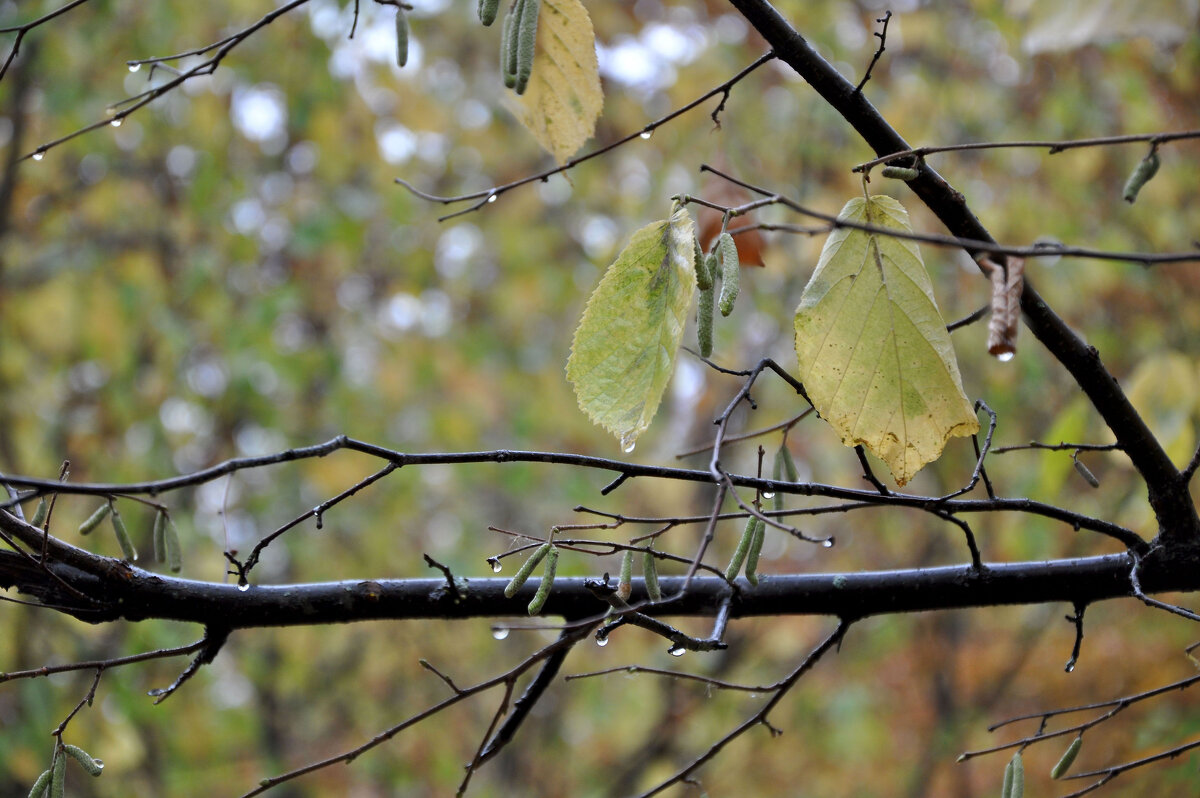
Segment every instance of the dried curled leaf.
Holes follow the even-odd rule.
[[[622,449],[628,452],[654,417],[672,373],[694,290],[693,224],[685,209],[680,208],[668,219],[642,227],[609,268],[590,298],[575,333],[566,375],[574,387],[580,408],[597,424],[620,438]]]
[[[951,342],[933,296],[931,283],[915,242],[850,228],[840,228],[827,239],[818,264],[803,294],[795,316],[795,343],[802,381],[818,413],[833,426],[847,446],[863,445],[884,461],[898,484],[905,485],[920,468],[938,458],[950,437],[972,435],[980,427],[963,389]],[[897,200],[883,196],[853,199],[841,210],[840,219],[910,232],[907,213]]]

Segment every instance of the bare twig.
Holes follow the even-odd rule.
[[[871,78],[872,72],[886,48],[886,38],[888,25],[892,16],[892,12],[887,10],[884,16],[876,19],[876,22],[882,24],[882,29],[873,34],[879,41],[879,45],[861,80],[854,89],[854,93],[860,93],[865,85]]]
[[[446,205],[475,200],[470,206],[439,217],[438,221],[442,221],[479,210],[499,196],[523,185],[546,180],[553,175],[569,171],[580,164],[609,152],[629,142],[646,136],[660,127],[718,95],[723,97],[714,113],[714,117],[724,105],[731,88],[747,76],[774,58],[773,52],[767,52],[728,80],[689,103],[629,134],[609,144],[569,160],[560,166],[501,185],[470,193],[453,196],[438,196],[422,191],[403,179],[397,177],[394,181],[416,196],[430,202]]]
[[[1131,143],[1149,142],[1153,145],[1174,141],[1200,138],[1200,130],[1183,131],[1098,137],[1070,140],[1033,140],[1002,142],[979,142],[954,145],[930,146],[901,150],[854,166],[852,172],[857,173],[868,171],[876,166],[899,160],[907,160],[944,152],[1023,148],[1048,149],[1050,155],[1072,149],[1109,146]]]
[[[755,726],[764,725],[775,735],[779,732],[767,720],[769,713],[807,672],[831,649],[839,645],[849,627],[849,621],[842,620],[831,634],[815,648],[808,655],[792,673],[773,686],[773,694],[756,713],[712,745],[706,751],[676,773],[650,790],[641,794],[640,798],[646,798],[657,794],[673,784],[679,783],[688,778],[703,765],[714,757],[727,745]]]

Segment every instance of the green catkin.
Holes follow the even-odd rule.
[[[111,513],[111,524],[116,538],[126,560],[131,562],[137,560],[137,552],[133,545],[124,522],[119,513],[114,506]]]
[[[182,568],[182,559],[181,548],[177,530],[173,522],[167,517],[164,536],[167,564],[172,573],[179,573]]]
[[[632,550],[627,549],[623,552],[621,564],[619,580],[616,592],[617,597],[624,601],[628,601],[632,591],[632,576],[633,554]]]
[[[40,527],[45,523],[48,513],[48,503],[45,497],[41,498],[29,523],[33,526]]]
[[[94,758],[85,751],[77,746],[71,745],[64,745],[64,751],[78,762],[88,774],[95,777],[99,777],[102,773],[104,766],[103,762]]]
[[[760,581],[756,572],[759,558],[765,537],[765,522],[757,517],[749,548],[747,552],[745,570],[746,577],[751,585],[757,586]]]
[[[708,258],[703,251],[698,240],[694,238],[694,260],[697,286],[701,291],[706,290],[711,288],[713,283],[713,271]]]
[[[1156,151],[1152,151],[1142,159],[1133,170],[1124,186],[1123,195],[1124,200],[1129,203],[1134,203],[1140,191],[1156,174],[1160,166],[1160,160]]]
[[[47,792],[52,776],[50,769],[42,772],[34,783],[28,795],[28,798],[43,798]]]
[[[529,604],[527,609],[529,615],[536,615],[540,613],[544,606],[550,593],[556,573],[558,558],[558,548],[552,545],[546,557],[546,563],[543,573],[542,579],[536,594]]]
[[[478,13],[481,23],[485,26],[489,26],[493,24],[497,16],[499,7],[499,0],[480,0],[478,7]]]
[[[535,52],[537,28],[540,8],[540,0],[524,0],[524,7],[516,28],[516,82],[513,88],[518,95],[525,93],[532,70]]]
[[[49,786],[47,790],[49,798],[65,798],[65,772],[66,758],[60,751],[55,758],[52,767],[52,773]]]
[[[731,582],[735,580],[742,567],[744,561],[751,545],[758,519],[750,515],[738,545],[725,572],[725,578]]]
[[[538,564],[545,558],[552,548],[551,543],[544,543],[524,562],[503,591],[506,598],[511,598],[522,587]]]
[[[661,600],[662,596],[661,589],[658,581],[657,566],[657,559],[651,549],[647,549],[643,554],[643,570],[646,592],[650,601],[656,602]]]
[[[166,520],[166,514],[162,512],[158,512],[155,517],[152,534],[154,559],[159,563],[164,563],[166,560],[166,546],[165,542]]]
[[[909,181],[916,179],[919,175],[918,170],[913,168],[897,166],[884,166],[881,172],[883,177],[893,179]]]
[[[104,519],[112,511],[112,505],[107,502],[101,506],[79,526],[78,530],[81,535],[87,535],[94,531]]]
[[[722,316],[730,316],[739,291],[739,276],[740,266],[735,243],[729,233],[722,233],[718,240],[717,249],[719,253],[722,267],[722,281],[719,305]]]
[[[1093,488],[1100,488],[1100,481],[1084,464],[1077,459],[1073,460],[1075,469],[1086,482]]]
[[[784,476],[787,481],[794,483],[799,481],[798,470],[789,448],[785,444],[781,446],[781,452],[783,460]]]
[[[513,88],[516,84],[517,60],[517,40],[516,29],[524,4],[524,0],[514,0],[507,13],[503,24],[501,42],[501,69],[506,87]]]
[[[706,358],[711,356],[713,349],[714,307],[716,299],[716,290],[711,284],[708,288],[700,291],[697,312],[697,338],[700,355]]]
[[[1081,748],[1083,736],[1079,735],[1074,738],[1057,763],[1051,771],[1051,778],[1056,780],[1065,775],[1073,764]]]
[[[1024,773],[1022,756],[1019,750],[1014,755],[1006,768],[1003,786],[1002,798],[1023,798],[1024,790]]]
[[[786,450],[786,444],[783,444],[777,452],[773,462],[772,479],[777,482],[783,481],[784,467],[783,462],[784,454]],[[779,511],[784,509],[784,498],[782,492],[776,490],[773,497],[773,509]]]
[[[396,8],[395,25],[397,46],[396,51],[396,62],[398,67],[404,67],[408,61],[409,41],[409,26],[406,12],[403,6],[397,5]]]

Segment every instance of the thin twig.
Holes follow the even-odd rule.
[[[979,142],[937,146],[927,146],[898,151],[854,166],[851,171],[857,173],[868,171],[875,166],[903,159],[922,158],[928,155],[945,152],[1021,148],[1048,149],[1051,155],[1071,149],[1117,145],[1130,143],[1147,142],[1156,145],[1173,141],[1200,138],[1200,130],[1110,136],[1070,140],[1033,140],[1002,142]]]
[[[860,93],[865,85],[870,79],[874,68],[882,55],[885,51],[886,39],[888,25],[892,16],[892,12],[887,10],[884,16],[876,19],[876,23],[882,23],[882,30],[872,34],[879,39],[879,45],[861,80],[854,89],[854,93]]]
[[[775,57],[773,52],[767,52],[728,80],[689,103],[629,134],[609,144],[574,158],[557,167],[504,184],[479,191],[453,196],[438,196],[422,191],[403,179],[396,177],[395,182],[417,197],[430,202],[446,205],[475,200],[470,206],[439,217],[439,222],[479,210],[501,195],[515,188],[532,183],[546,180],[553,175],[566,172],[582,163],[607,153],[627,143],[640,138],[718,95],[724,95],[718,110],[724,105],[730,88]]]
[[[849,622],[843,619],[831,634],[815,648],[811,652],[793,672],[774,686],[773,694],[756,713],[712,745],[706,751],[676,773],[639,797],[644,798],[655,795],[672,785],[687,779],[704,764],[713,758],[727,745],[755,726],[762,725],[773,731],[777,731],[766,721],[769,713],[800,679],[806,673],[831,649],[839,644],[849,627]]]
[[[701,171],[709,172],[750,191],[766,196],[772,200],[771,204],[781,205],[799,214],[824,221],[833,229],[847,228],[937,246],[960,248],[973,253],[990,253],[1030,258],[1051,255],[1089,259],[1120,261],[1146,265],[1193,262],[1200,262],[1200,248],[1192,251],[1168,253],[1122,252],[1061,245],[1036,244],[1029,246],[1016,246],[999,244],[993,241],[929,233],[908,232],[893,228],[842,219],[834,215],[809,208],[787,197],[742,180],[706,164],[701,166]]]

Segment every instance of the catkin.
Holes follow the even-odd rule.
[[[719,303],[720,312],[724,316],[730,316],[739,292],[739,278],[740,266],[735,243],[729,233],[722,233],[718,240],[717,250],[720,255],[722,270],[722,282]]]
[[[551,543],[544,543],[524,562],[503,591],[506,598],[511,598],[522,587],[538,564],[551,551]]]
[[[1142,159],[1133,170],[1124,186],[1123,195],[1124,200],[1129,203],[1134,203],[1140,191],[1156,174],[1160,166],[1160,160],[1156,151],[1152,151]]]
[[[480,21],[485,26],[491,26],[495,20],[498,13],[499,5],[499,0],[479,0],[478,7],[478,13]]]
[[[516,24],[516,67],[515,71],[516,79],[513,89],[519,95],[524,93],[528,85],[532,70],[535,52],[537,28],[540,8],[540,0],[523,0],[523,9],[520,17]]]
[[[536,615],[541,612],[548,598],[555,578],[558,559],[558,548],[552,545],[546,557],[546,563],[543,573],[542,579],[536,594],[527,607],[529,616]]]
[[[397,5],[396,8],[395,25],[396,39],[396,62],[398,67],[404,67],[408,61],[409,43],[409,28],[407,14],[403,6]]]

